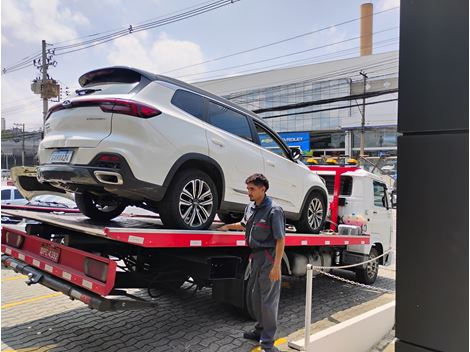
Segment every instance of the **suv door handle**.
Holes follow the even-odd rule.
[[[377,211],[373,211],[373,214],[378,214],[378,212]]]
[[[224,143],[221,141],[215,138],[213,138],[211,139],[213,143],[221,147],[224,147]]]
[[[267,165],[268,165],[272,167],[275,167],[275,163],[273,161],[269,160],[266,161]]]

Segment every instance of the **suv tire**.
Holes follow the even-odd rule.
[[[160,206],[160,216],[163,223],[166,227],[191,230],[200,230],[207,229],[212,223],[218,208],[218,194],[216,186],[213,180],[205,173],[201,171],[192,169],[188,169],[177,174],[171,184]]]
[[[326,217],[326,213],[327,209],[325,200],[319,191],[314,191],[309,194],[300,218],[294,225],[295,225],[297,232],[302,233],[319,233],[324,227]]]
[[[75,193],[75,201],[78,207],[82,214],[94,220],[101,221],[107,221],[112,219],[118,216],[123,212],[127,205],[115,200],[113,201],[113,205],[106,204],[107,202],[92,194],[88,192],[80,193]]]

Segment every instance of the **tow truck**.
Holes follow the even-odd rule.
[[[253,318],[250,290],[247,286],[250,270],[250,252],[243,232],[217,232],[215,223],[210,230],[196,231],[164,229],[158,216],[123,216],[107,223],[95,223],[81,214],[60,212],[40,212],[23,207],[17,208],[2,209],[3,214],[24,220],[24,228],[7,225],[2,226],[1,262],[7,267],[26,275],[28,285],[40,284],[78,300],[99,311],[127,310],[155,306],[159,301],[130,294],[127,289],[172,290],[191,284],[197,288],[211,287],[213,298],[217,301],[237,307]],[[330,203],[331,227],[318,234],[297,233],[293,227],[286,227],[286,245],[282,263],[282,275],[302,277],[306,274],[306,264],[328,267],[360,262],[381,254],[390,242],[374,230],[372,223],[368,224],[368,230],[355,233],[341,233],[337,227],[348,211],[359,211],[361,201],[355,192],[371,195],[365,189],[365,184],[375,185],[374,180],[358,168],[347,166],[332,167],[319,166],[310,168],[324,177],[327,186],[331,191]],[[378,264],[388,264],[391,256],[387,256],[355,269],[359,281],[372,284],[377,276]]]

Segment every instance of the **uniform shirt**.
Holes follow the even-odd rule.
[[[241,224],[245,227],[245,234],[246,240],[250,248],[254,249],[265,248],[275,248],[277,239],[282,239],[285,235],[285,216],[282,208],[273,202],[270,197],[266,196],[262,203],[258,206],[253,202],[247,205]]]

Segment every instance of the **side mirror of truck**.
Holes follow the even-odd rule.
[[[397,206],[397,194],[395,190],[391,192],[391,206],[394,210]]]

